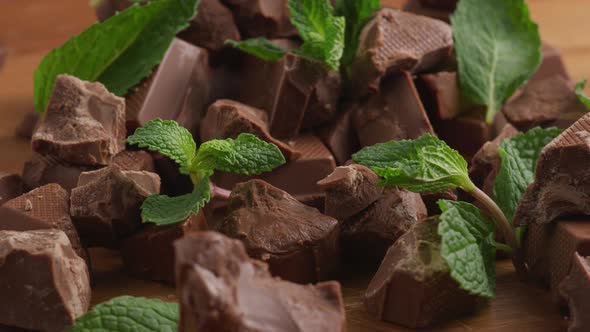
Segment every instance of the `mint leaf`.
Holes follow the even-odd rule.
[[[176,34],[188,26],[188,21],[195,15],[199,0],[159,0],[150,2],[143,6],[135,5],[101,23],[96,23],[80,34],[72,38],[63,45],[47,54],[38,66],[34,76],[34,95],[35,109],[39,112],[44,112],[58,74],[69,74],[84,80],[101,82],[114,94],[121,96],[147,76],[161,60]]]
[[[590,99],[587,95],[586,97],[584,90],[587,82],[587,80],[586,79],[579,81],[575,86],[575,92],[581,102],[585,105],[588,110],[590,110]]]
[[[364,148],[353,155],[353,161],[371,168],[383,179],[381,184],[400,187],[415,192],[440,192],[460,187],[467,191],[471,191],[475,187],[468,176],[467,163],[457,151],[452,149],[443,141],[429,134],[414,140],[404,140],[387,142]]]
[[[496,250],[494,244],[494,223],[489,219],[475,206],[469,203],[444,200],[439,200],[438,204],[442,212],[438,229],[438,233],[441,237],[441,254],[451,270],[451,277],[465,290],[472,294],[487,298],[493,298],[495,293],[495,260]]]
[[[141,206],[143,223],[153,223],[159,226],[171,225],[186,220],[190,215],[195,214],[209,202],[211,198],[211,193],[209,183],[209,179],[206,177],[197,183],[193,192],[185,195],[175,197],[171,197],[164,195],[152,195],[147,198]]]
[[[180,165],[182,174],[187,174],[196,153],[196,144],[190,132],[186,129],[182,127],[172,120],[163,120],[158,118],[148,122],[143,127],[136,129],[135,133],[127,138],[127,143],[131,145],[136,145],[142,148],[146,148],[152,151],[158,152],[170,158]]]
[[[178,330],[179,311],[177,303],[170,303],[155,299],[151,299],[127,296],[120,296],[109,301],[95,306],[91,311],[76,320],[75,325],[68,331],[73,332],[98,332],[121,331],[150,332],[156,331],[167,332],[173,332]]]
[[[524,0],[461,0],[451,18],[458,64],[460,86],[463,94],[475,103],[487,106],[486,121],[492,123],[495,115],[509,97],[536,72],[541,62],[541,43],[537,25],[531,20],[528,8]]]
[[[284,157],[278,148],[273,144],[264,141],[251,134],[242,133],[235,139],[215,140],[211,140],[204,143],[200,147],[193,165],[193,169],[226,171],[238,174],[252,175],[270,171],[286,162]]]
[[[545,146],[563,131],[557,128],[550,128],[544,129],[536,127],[525,133],[521,133],[513,137],[505,139],[501,142],[499,149],[499,153],[501,160],[501,166],[494,184],[494,196],[495,200],[506,216],[508,220],[512,222],[516,208],[528,186],[533,182],[535,170],[538,158],[542,150]]]
[[[362,30],[366,24],[381,7],[380,0],[337,0],[336,5],[335,12],[337,16],[341,16],[345,17],[346,24],[345,31],[345,46],[342,61],[343,65],[348,65],[353,62],[356,54],[359,42],[359,38]]]
[[[288,5],[290,12],[290,19],[292,23],[297,29],[304,42],[300,50],[294,52],[304,57],[319,61],[324,63],[333,70],[338,70],[344,49],[345,27],[346,23],[344,17],[334,17],[332,6],[328,0],[289,0]]]
[[[241,41],[227,40],[225,43],[246,53],[250,54],[259,58],[263,60],[272,62],[276,61],[280,59],[287,54],[287,51],[278,46],[274,44],[269,40],[261,37],[262,38],[254,38]]]

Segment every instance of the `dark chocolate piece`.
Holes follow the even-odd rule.
[[[339,165],[344,165],[347,161],[351,159],[352,154],[360,150],[360,144],[356,135],[352,121],[355,110],[358,108],[358,105],[353,105],[346,108],[346,110],[337,116],[332,123],[329,124],[319,130],[318,135],[330,150]]]
[[[544,42],[542,46],[542,62],[539,68],[535,74],[530,80],[530,82],[550,78],[557,76],[560,76],[567,80],[571,79],[570,78],[562,58],[560,50],[545,42]]]
[[[455,201],[459,199],[456,191],[453,190],[449,190],[444,192],[428,192],[420,193],[420,195],[426,208],[428,216],[440,215],[442,211],[438,205],[438,201],[442,199],[445,200],[450,200]]]
[[[587,198],[590,193],[590,170],[587,166],[590,162],[590,114],[587,114],[551,142],[542,150],[537,163],[534,182],[528,188],[524,194],[516,210],[514,220],[515,225],[522,226],[532,224],[548,224],[560,216],[569,215],[590,215],[590,202]]]
[[[189,193],[195,188],[189,176],[185,174],[181,174],[178,164],[174,161],[158,153],[153,154],[156,171],[160,177],[161,181],[161,193],[172,196],[177,196]]]
[[[30,190],[47,184],[54,183],[58,184],[68,191],[76,187],[80,173],[95,170],[98,166],[85,166],[69,164],[51,156],[44,156],[34,153],[31,159],[24,164],[23,177],[24,186],[25,190]]]
[[[155,173],[155,168],[154,159],[151,154],[145,151],[135,151],[125,150],[116,155],[113,159],[111,165],[119,168],[125,171],[143,171]]]
[[[365,166],[357,164],[353,164],[348,166],[338,167],[329,175],[317,183],[326,192],[325,207],[325,214],[338,220],[343,221],[359,213],[364,210],[381,197],[384,188],[376,185],[380,179],[375,173]]]
[[[72,190],[70,212],[76,227],[85,246],[89,247],[98,246],[112,246],[125,237],[130,235],[139,228],[141,219],[140,212],[140,207],[143,202],[150,194],[159,193],[160,187],[160,179],[157,174],[146,172],[122,171],[116,167],[111,166],[97,171],[81,173],[78,186]]]
[[[365,293],[364,299],[365,307],[371,314],[379,319],[395,323],[412,328],[425,327],[444,320],[450,320],[472,312],[477,308],[478,301],[477,297],[460,288],[456,281],[451,276],[448,266],[440,255],[441,241],[437,232],[438,224],[433,218],[416,224],[389,249],[379,269],[371,281]]]
[[[440,139],[444,140],[450,147],[459,151],[465,159],[470,160],[485,143],[491,139],[493,130],[492,126],[487,125],[485,121],[483,112],[476,110],[474,112],[463,114],[453,119],[445,120],[433,121],[434,128]]]
[[[250,133],[255,135],[261,139],[277,145],[285,156],[290,160],[298,158],[301,154],[286,143],[276,139],[270,135],[268,125],[268,116],[266,112],[231,100],[222,99],[217,101],[211,105],[201,123],[200,136],[202,142],[214,139],[236,138],[240,133]]]
[[[401,75],[397,75],[388,78],[382,82],[381,92],[373,96],[358,108],[353,121],[361,146],[364,147],[393,140],[414,139],[419,137],[426,133],[433,133],[432,127],[421,102],[410,74],[405,72]]]
[[[120,250],[125,268],[129,273],[138,278],[147,280],[162,281],[172,284],[175,282],[174,269],[175,260],[174,253],[173,242],[192,232],[207,230],[207,224],[202,212],[197,215],[192,215],[184,222],[169,226],[160,226],[150,225],[136,234],[127,239],[123,240]]]
[[[8,231],[0,231],[0,292],[4,301],[0,301],[0,324],[33,330],[53,332],[60,332],[65,330],[74,323],[74,320],[82,315],[87,311],[90,304],[90,296],[89,273],[84,260],[77,256],[73,250],[67,237],[63,232],[56,230],[39,230],[22,232]]]
[[[537,126],[557,126],[562,128],[566,128],[570,126],[582,116],[588,112],[587,108],[579,99],[574,91],[573,84],[560,76],[555,76],[550,78],[533,81],[526,85],[520,95],[514,98],[506,104],[502,110],[508,121],[521,131],[525,131]]]
[[[405,71],[416,73],[432,70],[448,61],[453,45],[453,41],[451,28],[447,23],[430,18],[388,8],[382,8],[364,28],[361,34],[357,55],[352,68],[352,75],[354,83],[359,94],[378,91],[380,87],[380,81],[384,76]]]
[[[321,213],[317,209],[306,206],[295,199],[287,193],[260,180],[252,180],[247,182],[236,185],[231,193],[228,213],[221,226],[219,231],[231,237],[239,239],[243,242],[248,253],[251,257],[267,262],[272,274],[287,280],[300,283],[309,283],[327,279],[333,276],[339,267],[339,229],[337,220]]]
[[[211,97],[212,74],[209,64],[209,56],[207,50],[190,44],[182,40],[175,38],[154,73],[126,97],[126,118],[128,131],[133,132],[135,128],[143,126],[147,122],[156,118],[175,120],[181,125],[190,130],[193,134],[197,133],[199,122],[205,111]]]
[[[22,119],[17,126],[15,130],[15,136],[22,138],[31,139],[32,136],[35,130],[41,114],[34,111],[30,111]]]
[[[339,282],[326,282],[315,285],[301,285],[271,277],[266,264],[249,259],[242,243],[214,232],[201,232],[190,234],[175,242],[176,260],[177,293],[180,300],[180,315],[179,332],[205,331],[228,332],[238,331],[285,332],[317,331],[334,332],[342,332],[346,330],[346,321],[343,301]]]
[[[11,174],[0,171],[0,205],[1,205],[10,200],[16,197],[21,195],[23,192],[23,183],[21,177],[17,174]]]
[[[81,165],[105,165],[109,163],[114,155],[123,150],[126,134],[124,122],[125,114],[125,100],[112,94],[100,83],[90,83],[68,75],[59,75],[56,80],[52,95],[49,102],[45,116],[41,120],[32,138],[32,146],[34,151],[43,155],[55,156],[66,162]]]
[[[559,287],[560,292],[563,297],[567,299],[570,313],[568,332],[584,332],[590,330],[590,258],[581,256],[577,253],[575,253],[571,264],[572,266],[568,276],[562,282]]]
[[[454,11],[458,2],[458,0],[420,0],[421,3],[425,6],[435,8],[442,9],[450,11]]]
[[[297,31],[290,21],[287,0],[221,0],[233,9],[240,31],[245,35],[249,37],[262,37],[273,38],[294,37],[298,35]]]

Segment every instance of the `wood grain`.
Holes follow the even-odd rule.
[[[24,114],[32,109],[32,77],[34,69],[44,54],[50,49],[58,46],[70,37],[80,32],[95,21],[93,13],[84,0],[0,0],[0,42],[9,48],[8,62],[0,72],[0,163],[0,171],[21,171],[22,164],[30,155],[29,142],[12,137],[14,129]],[[565,331],[567,324],[550,301],[548,293],[531,285],[518,282],[509,261],[502,261],[497,263],[498,279],[498,290],[497,299],[479,311],[477,315],[454,321],[432,329],[424,330],[445,332],[482,331],[486,332],[515,331],[523,332],[534,331]],[[543,39],[560,48],[573,78],[578,79],[590,76],[590,61],[586,61],[590,53],[590,21],[586,17],[590,9],[590,0],[551,1],[547,0],[528,0],[533,17],[539,24]],[[132,279],[124,274],[120,258],[116,252],[103,249],[92,249],[94,281],[93,303],[98,303],[115,296],[125,294],[157,297],[166,300],[175,300],[174,289],[165,285]],[[342,281],[350,331],[410,331],[394,325],[375,321],[364,312],[361,300],[362,294],[370,278],[370,273],[361,274],[350,271]],[[401,6],[404,0],[385,0],[386,4],[395,7]]]

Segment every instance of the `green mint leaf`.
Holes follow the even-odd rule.
[[[259,37],[261,38],[254,38],[241,41],[227,40],[225,43],[246,53],[250,54],[259,58],[263,60],[272,62],[276,61],[280,59],[287,54],[287,51],[278,46],[274,44],[269,40],[265,38]]]
[[[72,38],[63,45],[47,54],[38,66],[34,76],[34,97],[35,109],[39,112],[44,112],[58,74],[69,74],[88,81],[98,81],[104,84],[108,90],[117,95],[122,96],[130,89],[151,73],[154,66],[159,64],[175,35],[187,27],[189,20],[195,15],[199,0],[159,0],[150,2],[143,6],[135,5],[101,23],[95,23],[79,35]]]
[[[328,0],[289,0],[288,5],[291,15],[290,19],[292,23],[297,29],[304,42],[300,50],[294,52],[304,57],[319,61],[326,64],[331,70],[338,70],[344,50],[345,27],[346,23],[344,17],[334,17],[332,6]]]
[[[146,148],[152,151],[156,151],[170,158],[180,165],[182,174],[188,174],[191,165],[196,153],[196,144],[190,132],[186,129],[182,127],[172,120],[163,120],[158,118],[148,122],[143,127],[136,129],[135,133],[127,138],[127,143],[131,145],[136,145],[142,148]]]
[[[387,142],[364,148],[353,155],[353,161],[371,168],[383,179],[381,183],[385,185],[401,187],[414,192],[440,192],[460,187],[467,191],[471,191],[474,187],[468,175],[467,162],[457,151],[452,149],[443,141],[429,134],[414,140],[404,140]]]
[[[457,9],[451,19],[453,29],[455,50],[457,55],[460,86],[463,94],[475,103],[487,106],[486,121],[492,123],[495,115],[509,97],[536,72],[541,62],[541,42],[537,25],[531,20],[528,8],[524,0],[461,0],[458,4]]]
[[[346,24],[345,31],[345,47],[342,59],[342,62],[345,66],[351,64],[354,60],[359,42],[359,38],[362,30],[366,24],[381,7],[380,0],[337,0],[335,10],[336,15],[345,17]]]
[[[585,105],[588,110],[590,110],[590,98],[586,95],[584,91],[587,81],[586,79],[579,81],[575,86],[575,92],[581,102]]]
[[[89,312],[76,320],[75,325],[68,331],[73,332],[96,332],[119,331],[153,332],[153,331],[170,332],[178,331],[179,310],[177,303],[170,303],[155,299],[151,299],[127,296],[121,296],[111,299],[110,301],[97,305]]]
[[[196,184],[192,193],[186,194],[181,196],[171,197],[164,195],[152,195],[147,198],[141,206],[143,223],[152,223],[161,226],[170,225],[182,222],[187,219],[190,215],[195,214],[209,202],[211,198],[210,184],[207,176]]]
[[[440,200],[438,204],[442,212],[438,229],[438,233],[441,237],[441,254],[451,270],[451,277],[465,290],[472,294],[486,298],[493,298],[495,294],[495,260],[496,250],[494,244],[494,223],[488,218],[475,206],[469,203],[444,200]]]
[[[251,134],[242,133],[236,139],[214,140],[207,141],[201,145],[193,164],[193,170],[215,170],[239,174],[252,175],[268,172],[285,163],[286,161],[279,149],[274,144],[263,141]]]
[[[494,197],[496,202],[506,216],[509,221],[512,221],[516,208],[528,186],[533,182],[536,165],[537,161],[542,149],[563,131],[557,128],[550,128],[544,129],[536,127],[525,133],[521,133],[513,137],[505,139],[501,142],[499,149],[499,153],[501,160],[501,166],[494,184]]]

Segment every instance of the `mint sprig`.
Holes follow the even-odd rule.
[[[119,96],[123,96],[134,86],[151,73],[152,69],[160,62],[176,34],[186,28],[190,19],[195,15],[200,0],[154,0],[142,6],[136,4],[101,23],[95,23],[79,35],[72,38],[60,47],[53,50],[43,58],[34,75],[34,97],[35,109],[39,112],[44,112],[53,88],[56,77],[60,74],[69,74],[88,81],[98,81],[104,84],[108,90]]]
[[[359,39],[362,29],[381,7],[380,0],[337,0],[335,8],[335,15],[344,17],[346,22],[345,35],[345,46],[343,56],[341,61],[343,65],[348,66],[354,61],[359,43]]]
[[[166,332],[174,332],[178,330],[179,313],[178,304],[165,302],[155,299],[151,299],[127,296],[120,296],[107,302],[96,305],[92,310],[76,320],[74,325],[68,332],[91,332],[124,331],[149,332],[157,331]]]
[[[532,21],[525,0],[461,0],[451,18],[453,30],[455,50],[457,55],[459,79],[462,93],[474,103],[487,106],[486,121],[492,123],[496,114],[501,108],[508,98],[536,72],[541,62],[541,42],[537,25]]]
[[[584,91],[587,81],[586,79],[579,81],[575,86],[575,92],[580,101],[585,105],[588,110],[590,110],[590,97],[587,96]]]
[[[276,45],[269,40],[260,36],[259,38],[253,38],[241,41],[230,40],[226,40],[225,44],[229,45],[244,52],[257,57],[261,59],[266,61],[273,62],[277,61],[287,54],[288,52],[282,48]]]
[[[216,171],[222,171],[246,175],[253,175],[270,171],[286,162],[284,157],[278,148],[274,144],[263,141],[251,134],[242,133],[235,139],[213,140],[203,143],[196,152],[196,144],[188,131],[173,120],[154,119],[146,124],[127,139],[127,143],[159,152],[175,161],[179,166],[182,173],[189,175],[195,188],[192,193],[176,197],[170,197],[163,195],[151,195],[144,202],[142,206],[142,218],[144,222],[160,225],[168,225],[184,221],[189,216],[196,213],[209,202],[211,195],[211,189],[209,183],[209,177]]]

